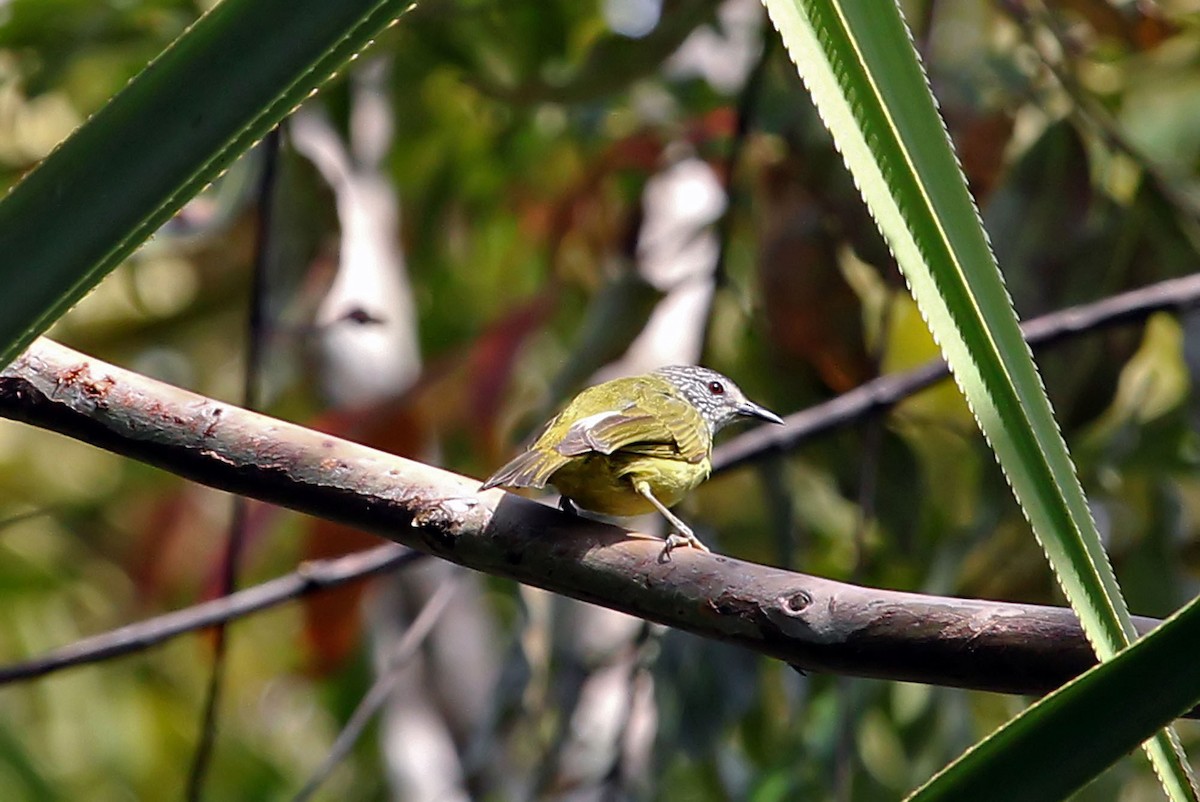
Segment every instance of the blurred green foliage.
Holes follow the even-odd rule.
[[[707,1],[665,0],[662,20],[640,39],[613,32],[603,4],[547,0],[499,5],[466,0],[420,7],[383,37],[394,136],[385,166],[397,192],[426,377],[376,414],[381,445],[436,441],[448,468],[484,476],[558,399],[643,329],[651,302],[610,298],[633,271],[646,182],[683,153],[707,160],[732,187],[724,279],[711,305],[705,358],[774,410],[797,411],[873,376],[918,364],[937,353],[873,226],[779,47],[767,52],[752,104],[670,59],[689,34],[730,26]],[[1029,316],[1195,270],[1199,235],[1200,8],[1185,0],[1147,6],[1086,0],[1057,4],[930,0],[904,4],[1019,312]],[[712,480],[684,508],[721,552],[866,584],[1019,601],[1060,602],[1044,560],[957,392],[947,384],[906,401],[887,416],[877,440],[865,424],[826,437],[783,459]],[[805,675],[724,646],[669,632],[652,660],[658,721],[652,764],[636,793],[663,800],[895,799],[1019,709],[1021,700],[901,684]],[[0,656],[17,660],[212,593],[229,499],[64,438],[0,422]],[[1194,381],[1199,330],[1192,317],[1157,316],[1146,324],[1079,337],[1038,357],[1133,612],[1162,616],[1196,593],[1200,510]],[[210,642],[191,636],[134,657],[0,690],[0,786],[6,799],[178,798],[195,738]],[[53,334],[90,353],[226,400],[240,397],[258,162],[252,154],[58,324]],[[10,186],[200,13],[202,4],[183,0],[13,0],[0,4],[0,181]],[[210,798],[287,799],[320,761],[371,676],[362,645],[323,672],[300,607],[287,607],[236,624]],[[285,147],[277,228],[286,263],[272,279],[266,384],[272,414],[326,426],[312,319],[338,252],[333,196],[306,161]],[[553,705],[524,705],[532,691],[514,704],[523,722],[488,733],[515,778],[475,777],[478,796],[505,799],[549,755],[557,721]],[[311,553],[310,522],[266,511],[256,517],[245,582],[284,572]],[[388,798],[377,742],[368,739],[324,788],[329,798]],[[1095,781],[1079,799],[1152,799],[1159,793],[1144,761],[1130,758]],[[494,582],[484,597],[506,642],[528,627],[514,588]],[[582,321],[603,305],[613,339],[580,364]],[[345,133],[357,102],[344,81],[316,99]],[[743,140],[733,124],[743,108],[754,109]],[[1200,734],[1189,721],[1180,730],[1194,754]],[[874,463],[878,486],[864,497],[864,476]]]

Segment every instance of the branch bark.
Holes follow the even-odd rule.
[[[860,587],[687,549],[676,550],[663,561],[660,541],[573,516],[499,490],[477,493],[478,481],[227,405],[89,358],[43,338],[0,374],[0,416],[28,422],[157,466],[208,485],[351,525],[441,558],[708,637],[717,638],[786,661],[802,669],[1025,694],[1042,694],[1093,665],[1095,659],[1070,609],[940,597]],[[1138,619],[1141,632],[1158,622]]]
[[[335,558],[304,563],[297,571],[227,595],[82,639],[34,658],[0,666],[0,686],[30,680],[73,667],[95,663],[146,650],[180,635],[225,623],[322,591],[398,569],[424,558],[424,554],[389,543],[366,551]]]

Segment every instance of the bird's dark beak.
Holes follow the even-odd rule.
[[[784,420],[780,416],[761,406],[749,401],[747,401],[737,407],[738,414],[745,417],[755,418],[777,424],[783,424]]]

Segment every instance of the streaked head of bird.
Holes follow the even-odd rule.
[[[714,434],[738,418],[754,418],[775,423],[783,423],[782,419],[774,413],[748,399],[739,387],[724,375],[710,369],[693,365],[675,365],[657,369],[653,373],[669,381],[701,414],[709,427],[710,434]]]

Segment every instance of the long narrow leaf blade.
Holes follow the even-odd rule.
[[[893,3],[856,0],[765,0],[768,11],[895,257],[955,376],[1099,657],[1107,660],[1130,642],[1133,634],[1131,622],[1029,351],[1020,335],[1018,322],[897,6]],[[1163,733],[1147,749],[1173,798],[1195,799],[1191,778],[1172,734]]]
[[[403,12],[408,0],[224,0],[203,16],[113,99],[53,152],[0,202],[0,355],[0,367],[11,360],[194,195],[364,47]]]

